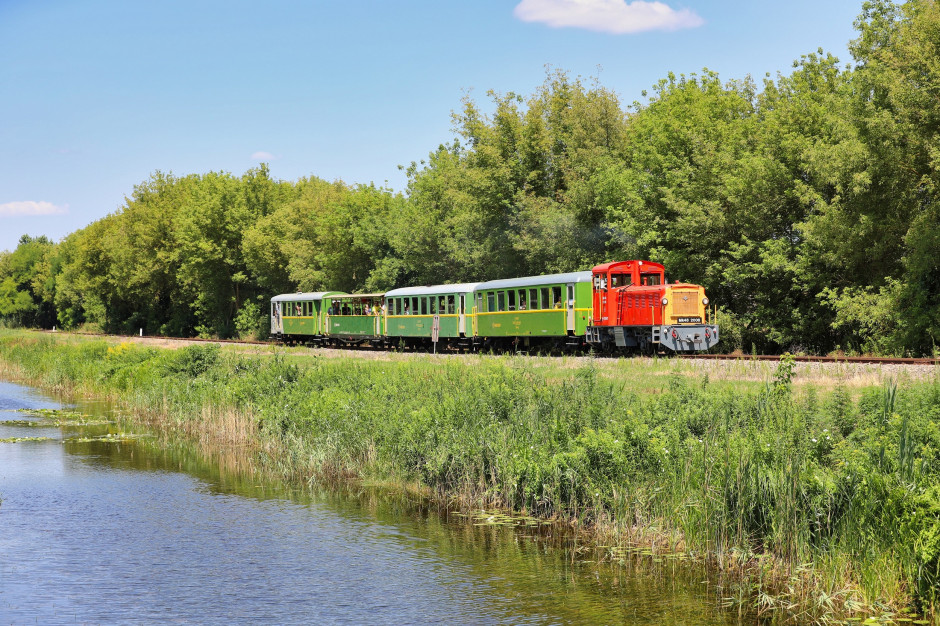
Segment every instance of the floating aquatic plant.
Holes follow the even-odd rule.
[[[33,442],[48,441],[53,439],[48,437],[10,437],[0,439],[0,443],[10,443]]]

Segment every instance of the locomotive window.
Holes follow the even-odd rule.
[[[455,314],[455,296],[450,294],[447,298],[447,314]]]
[[[563,308],[561,289],[562,288],[557,286],[551,288],[552,292],[552,299],[554,308],[559,309]]]
[[[506,296],[505,292],[499,291],[501,292],[497,292],[497,311],[506,311]]]
[[[511,289],[508,293],[508,310],[512,311],[516,309],[516,292]]]
[[[629,286],[632,282],[632,276],[628,274],[616,274],[611,276],[611,280],[610,283],[612,288],[624,286]]]
[[[641,284],[645,286],[655,286],[660,284],[660,276],[657,274],[646,274],[641,276]]]

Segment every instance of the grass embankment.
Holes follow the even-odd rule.
[[[305,357],[283,350],[266,357],[202,345],[173,350],[17,333],[0,334],[0,359],[6,372],[47,388],[110,396],[127,404],[144,421],[215,444],[234,443],[251,447],[269,468],[294,477],[351,477],[422,485],[445,501],[505,507],[588,526],[604,541],[654,544],[696,555],[752,584],[759,607],[790,606],[805,616],[907,607],[934,614],[940,579],[940,381],[863,388],[794,386],[792,363],[783,362],[763,383],[715,381],[680,364],[650,365],[648,360],[596,363],[590,359],[571,369],[565,360],[510,358],[387,358],[376,360]]]

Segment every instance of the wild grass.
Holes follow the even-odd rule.
[[[899,384],[888,380],[862,388],[817,381],[795,390],[796,363],[784,361],[761,380],[735,385],[684,365],[643,360],[601,365],[590,359],[568,360],[478,357],[469,359],[387,358],[371,360],[307,357],[277,349],[268,355],[228,352],[208,344],[168,351],[98,340],[75,340],[0,333],[0,371],[57,390],[110,396],[124,402],[155,428],[185,433],[209,446],[246,446],[257,464],[287,475],[317,480],[353,478],[417,485],[444,501],[469,507],[501,507],[586,528],[608,545],[643,545],[704,560],[741,583],[742,600],[761,610],[787,609],[802,619],[904,608],[934,614],[940,583],[940,381]]]

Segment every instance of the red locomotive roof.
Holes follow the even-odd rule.
[[[631,260],[629,261],[619,261],[611,262],[595,266],[592,270],[593,273],[605,273],[613,269],[632,269],[635,264],[640,266],[641,271],[646,268],[650,268],[659,271],[664,271],[664,265],[654,262],[639,260]]]

